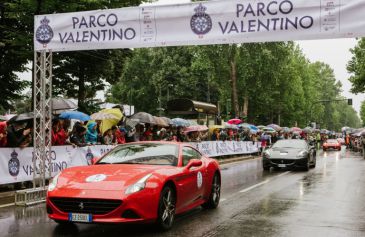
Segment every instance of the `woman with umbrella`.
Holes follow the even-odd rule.
[[[97,144],[98,140],[97,123],[95,122],[90,122],[87,126],[86,138],[86,142],[90,144]]]

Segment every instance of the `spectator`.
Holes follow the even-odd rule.
[[[51,137],[52,135],[52,145],[59,145],[59,121],[56,117],[56,119],[53,119],[52,124]]]
[[[5,122],[0,122],[0,147],[6,147],[7,145],[7,123]]]
[[[98,140],[97,123],[95,122],[90,122],[87,126],[87,130],[85,139],[87,143],[92,144],[97,144]]]
[[[68,139],[69,134],[68,130],[70,125],[70,120],[60,120],[59,124],[58,139],[58,145],[64,145],[69,144]]]
[[[126,139],[125,137],[127,132],[125,128],[121,127],[118,129],[117,130],[115,134],[116,138],[116,143],[119,144],[124,144],[126,143]]]
[[[7,127],[7,146],[10,147],[20,147],[20,146],[25,140],[29,140],[28,135],[30,135],[31,131],[31,129],[30,128],[24,129],[23,126],[25,124],[19,123],[14,123]]]
[[[79,147],[83,147],[88,145],[85,141],[86,128],[81,125],[80,123],[76,123],[73,130],[74,130],[73,134],[71,135],[70,142],[75,145]]]
[[[104,134],[103,139],[103,144],[108,145],[112,145],[113,143],[113,136],[112,129],[108,129]]]

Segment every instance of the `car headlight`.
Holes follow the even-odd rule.
[[[263,154],[264,157],[266,158],[270,158],[270,152],[268,151],[264,151]]]
[[[50,182],[48,186],[48,191],[52,191],[56,188],[58,180],[60,173],[56,175]]]
[[[303,151],[299,152],[300,153],[296,156],[298,157],[303,158],[306,156],[307,156],[307,151]]]
[[[134,184],[130,185],[126,190],[125,193],[127,194],[131,194],[137,192],[138,192],[144,189],[146,185],[146,182],[152,175],[153,174],[149,174],[145,176],[138,181]]]

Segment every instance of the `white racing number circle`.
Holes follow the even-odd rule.
[[[105,180],[107,176],[103,174],[95,174],[97,175],[93,175],[86,178],[86,182],[99,182]]]
[[[203,180],[202,175],[201,171],[200,173],[199,171],[197,174],[197,187],[200,188],[202,187]]]

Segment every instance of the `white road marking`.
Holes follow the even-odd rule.
[[[227,200],[228,199],[223,198],[219,200],[221,201],[219,202],[223,202]]]
[[[240,193],[244,193],[249,191],[253,189],[263,185],[267,183],[268,183],[274,179],[285,175],[291,172],[289,171],[287,171],[283,173],[274,177],[275,178],[268,179],[262,182],[256,184],[240,191],[238,192]]]

